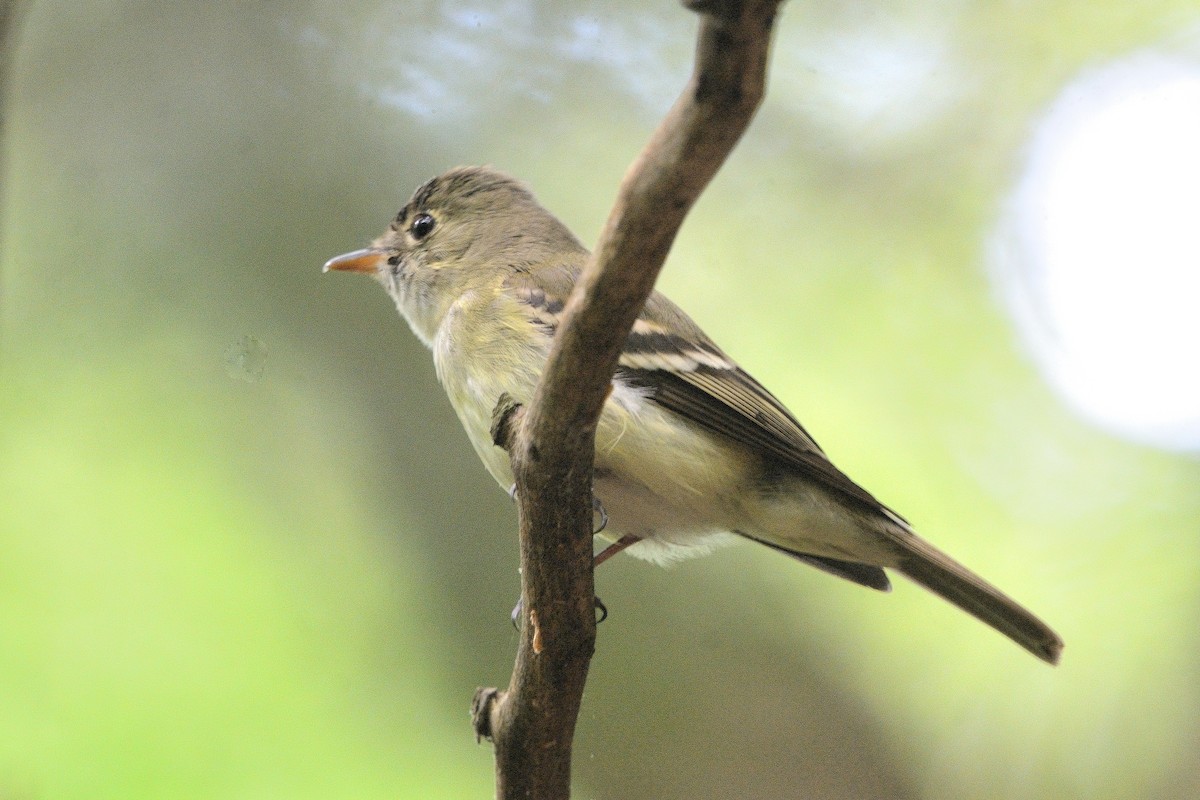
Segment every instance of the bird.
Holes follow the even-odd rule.
[[[1061,637],[1037,616],[915,533],[909,523],[838,469],[791,412],[727,354],[673,302],[657,291],[651,293],[625,342],[596,428],[593,493],[607,517],[604,535],[613,542],[596,556],[597,564],[620,551],[660,564],[702,554],[741,536],[822,570],[870,589],[890,591],[889,569],[898,572],[982,621],[1044,661],[1056,665],[1064,645]],[[365,273],[381,283],[418,339],[431,349],[436,374],[481,461],[503,489],[514,485],[508,454],[492,442],[492,411],[503,394],[520,404],[530,401],[573,287],[590,255],[588,249],[520,180],[489,166],[456,167],[421,184],[371,246],[329,259],[323,270]]]

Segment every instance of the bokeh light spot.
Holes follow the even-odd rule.
[[[1127,438],[1172,450],[1200,450],[1200,63],[1157,55],[1139,55],[1084,76],[1066,88],[1037,125],[1022,174],[1007,204],[991,250],[995,272],[1022,334],[1047,379],[1073,408],[1095,423]]]

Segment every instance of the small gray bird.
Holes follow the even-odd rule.
[[[1049,663],[1057,663],[1063,644],[1059,636],[1032,613],[916,535],[908,523],[837,469],[795,418],[774,396],[742,369],[669,299],[652,293],[628,338],[596,431],[594,493],[609,516],[605,533],[615,539],[596,562],[624,549],[649,561],[665,562],[704,552],[736,535],[752,539],[830,573],[879,591],[891,588],[884,568],[894,569],[965,610]],[[508,455],[492,443],[491,413],[504,392],[520,403],[529,403],[569,294],[589,255],[578,239],[517,180],[487,167],[456,168],[423,184],[372,247],[330,259],[324,269],[370,273],[383,285],[416,335],[432,349],[437,375],[481,460],[503,488],[513,484]]]

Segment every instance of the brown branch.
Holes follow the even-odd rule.
[[[595,640],[591,495],[595,427],[624,341],[650,292],[683,219],[747,127],[763,95],[771,29],[779,0],[684,2],[701,16],[695,70],[686,88],[627,173],[595,251],[567,303],[552,352],[530,405],[520,411],[507,397],[498,402],[492,436],[510,452],[519,500],[522,582],[522,636],[508,690],[479,689],[472,707],[476,733],[495,742],[497,798],[569,798],[571,743]]]

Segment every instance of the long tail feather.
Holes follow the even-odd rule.
[[[1022,606],[966,568],[918,537],[907,532],[900,541],[902,552],[896,567],[901,573],[1002,633],[1049,664],[1058,663],[1063,645],[1062,639],[1048,625]]]

